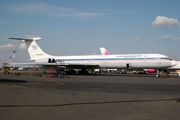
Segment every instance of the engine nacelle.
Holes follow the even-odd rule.
[[[56,63],[56,60],[53,58],[49,58],[48,61],[48,63]]]
[[[41,58],[39,59],[33,59],[32,61],[32,59],[29,61],[36,63],[56,63],[56,60],[53,58]]]
[[[155,71],[155,69],[143,69],[144,71],[150,73],[154,73]]]

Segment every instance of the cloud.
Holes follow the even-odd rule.
[[[3,20],[0,20],[0,23],[6,24],[7,22]]]
[[[166,35],[161,38],[163,39],[167,39],[175,37],[177,35],[170,35],[172,36],[168,35]]]
[[[176,35],[166,35],[161,38],[163,39],[167,39],[176,40],[180,40],[180,37],[176,37]]]
[[[139,38],[135,38],[133,41],[135,42],[141,40]]]
[[[171,38],[174,40],[180,40],[180,37],[175,37],[177,38]]]
[[[73,33],[73,36],[77,36],[79,34],[77,33]]]
[[[27,34],[23,36],[26,38],[32,38],[39,37],[39,35],[32,35],[28,34],[30,35]]]
[[[178,20],[173,18],[169,18],[164,16],[158,16],[155,21],[152,22],[152,24],[156,27],[165,28],[163,29],[168,29],[176,27],[180,27],[180,24]]]
[[[69,8],[65,8],[54,6],[49,5],[45,3],[35,2],[34,2],[30,4],[18,3],[9,4],[7,8],[9,10],[13,12],[19,13],[34,14],[44,14],[53,16],[58,17],[76,17],[80,16],[78,17],[96,16],[103,15],[99,13],[93,13],[81,12],[74,9]]]
[[[22,32],[24,33],[24,37],[28,38],[39,37],[39,31],[33,30],[32,32],[26,31]]]
[[[27,32],[29,31],[24,31],[25,34],[29,33]]]
[[[15,48],[15,45],[11,44],[6,44],[8,45],[4,45],[0,46],[0,51],[9,50]]]
[[[27,49],[26,44],[25,43],[21,43],[19,46],[19,50]]]
[[[39,32],[35,30],[33,32],[34,34],[38,34]]]

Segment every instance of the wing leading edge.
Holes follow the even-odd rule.
[[[88,68],[86,69],[95,68],[99,68],[99,65],[97,64],[87,64],[89,63],[85,64],[78,64],[72,63],[74,64],[68,63],[14,63],[16,65],[32,65],[37,66],[38,65],[46,67],[56,67],[61,66],[67,68]],[[9,65],[13,65],[13,63],[12,63]]]

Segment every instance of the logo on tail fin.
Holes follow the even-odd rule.
[[[105,50],[104,55],[111,55],[106,51]]]
[[[33,45],[30,46],[34,49],[32,50],[36,50],[38,47],[39,46]]]

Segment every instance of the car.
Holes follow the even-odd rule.
[[[18,68],[19,71],[23,71],[25,69],[21,67]]]

